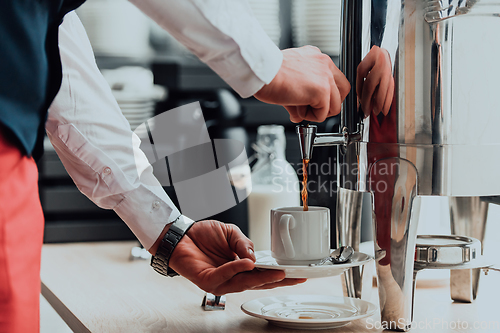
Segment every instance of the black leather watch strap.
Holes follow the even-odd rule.
[[[171,277],[175,276],[179,274],[169,267],[168,264],[172,253],[179,242],[195,222],[181,214],[174,222],[164,236],[155,254],[151,260],[151,265],[155,271],[163,275]]]

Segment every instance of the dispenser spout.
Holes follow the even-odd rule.
[[[296,132],[298,136],[301,155],[302,159],[310,160],[312,156],[313,145],[317,130],[317,126],[307,124],[309,125],[296,125]]]
[[[343,133],[317,133],[317,126],[307,124],[309,125],[296,125],[296,132],[298,136],[302,159],[310,160],[312,156],[312,152],[314,147],[324,146],[345,145],[349,144],[351,141],[360,140],[361,136],[359,131],[352,134],[347,133],[347,129],[344,128]]]

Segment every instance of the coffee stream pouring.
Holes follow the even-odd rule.
[[[500,195],[500,179],[497,168],[500,163],[500,113],[496,89],[500,75],[500,64],[496,56],[500,53],[500,41],[497,36],[500,29],[500,0],[433,1],[417,0],[403,0],[399,1],[343,0],[342,37],[340,68],[351,84],[352,89],[343,104],[341,115],[341,133],[318,133],[314,125],[298,126],[297,131],[302,158],[312,160],[314,147],[338,145],[337,167],[338,187],[336,224],[337,244],[348,245],[359,251],[362,197],[365,192],[371,196],[375,247],[386,254],[376,263],[379,285],[381,321],[394,330],[408,330],[411,326],[413,310],[413,278],[420,196],[449,196],[451,230],[454,235],[473,237],[483,242],[488,206],[483,197]],[[479,268],[471,271],[451,270],[451,296],[455,301],[472,302],[477,292]],[[361,268],[353,268],[344,275],[346,296],[363,298]],[[372,77],[377,77],[375,92],[363,88]],[[358,67],[364,60],[363,69],[358,83]],[[372,66],[367,60],[381,61],[381,66]],[[377,68],[382,68],[377,76],[372,76]]]

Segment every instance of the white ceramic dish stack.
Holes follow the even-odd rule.
[[[292,23],[293,37],[295,46],[313,45],[321,49],[324,53],[335,56],[340,54],[340,44],[341,0],[294,0],[292,8]]]
[[[132,131],[141,124],[154,116],[156,102],[165,99],[167,93],[164,87],[153,84],[153,75],[150,70],[140,67],[124,67],[113,70],[102,70],[103,74],[111,88],[114,95],[123,114],[130,124]]]
[[[281,30],[279,16],[280,9],[279,8],[279,0],[249,0],[249,3],[255,16],[265,31],[276,45],[279,45],[281,34]]]

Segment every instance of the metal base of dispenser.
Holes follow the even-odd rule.
[[[488,205],[478,197],[450,197],[452,236],[436,236],[432,239],[427,236],[416,237],[420,204],[420,196],[416,195],[415,186],[417,182],[416,171],[412,164],[402,159],[391,158],[380,163],[396,163],[403,172],[397,175],[389,175],[386,184],[394,184],[394,190],[381,192],[371,189],[375,252],[378,259],[376,264],[378,280],[381,316],[382,322],[393,323],[404,323],[395,330],[406,331],[410,329],[413,316],[414,283],[411,283],[419,270],[427,268],[451,269],[451,298],[458,302],[472,302],[477,294],[481,268],[488,263],[474,263],[470,260],[482,257],[482,244],[486,222]],[[347,245],[359,250],[362,192],[339,188],[337,206],[337,239],[339,244]],[[366,281],[366,273],[360,268],[348,270],[344,276],[343,286],[345,296],[367,299],[369,293]],[[462,246],[465,252],[446,262],[439,256],[450,251],[442,252],[445,242],[441,240],[447,240],[452,246],[454,241],[458,247]],[[428,252],[418,251],[417,243],[424,244],[424,240],[435,243]],[[467,263],[462,262],[463,258],[473,255]],[[467,239],[475,240],[473,236],[478,239],[468,244]],[[378,174],[378,182],[382,179]],[[417,253],[417,261],[413,261]],[[424,259],[429,261],[424,263]]]
[[[473,237],[479,240],[483,244],[485,234],[485,230],[488,213],[488,203],[484,201],[479,197],[453,197],[449,199],[451,231],[453,235],[461,235]],[[476,298],[479,285],[480,273],[480,269],[460,271],[451,271],[450,278],[450,287],[451,297],[454,301],[472,303]]]

